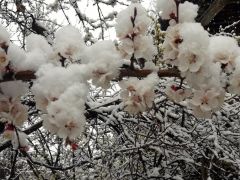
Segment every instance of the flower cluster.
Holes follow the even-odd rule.
[[[67,26],[57,32],[53,47],[53,53],[57,54],[61,57],[70,62],[75,62],[72,60],[78,60],[78,63],[70,63],[66,66],[61,66],[52,59],[40,67],[36,73],[37,79],[32,88],[32,92],[34,93],[37,107],[39,109],[44,113],[43,117],[44,121],[43,124],[46,129],[55,134],[71,142],[83,133],[86,121],[84,115],[85,107],[85,103],[89,87],[89,79],[95,85],[104,88],[108,88],[112,79],[118,77],[119,72],[119,68],[122,64],[120,60],[121,56],[112,41],[100,41],[89,47],[83,45],[83,39],[79,39],[82,37],[76,29],[70,26]],[[56,61],[59,58],[55,58]]]
[[[13,81],[11,82],[5,82],[0,84],[0,93],[1,91],[0,98],[0,114],[2,121],[9,123],[7,124],[12,124],[15,126],[21,126],[27,119],[27,108],[23,105],[22,105],[19,98],[27,92],[27,88],[26,84],[20,81]]]
[[[107,41],[100,41],[91,46],[86,48],[86,49],[83,53],[82,58],[81,58],[83,63],[87,63],[90,72],[90,76],[92,79],[94,84],[101,87],[107,89],[110,85],[109,81],[113,79],[118,77],[119,73],[119,69],[122,65],[121,60],[121,56],[119,52],[117,50],[113,42],[109,40],[110,41],[105,40]]]
[[[185,22],[193,22],[196,17],[197,17],[198,5],[196,5],[190,2],[186,1],[183,3],[179,3],[179,1],[173,0],[158,0],[157,3],[157,9],[159,13],[160,11],[161,18],[165,20],[170,20],[172,21],[171,24],[175,24],[178,22],[182,23]]]
[[[175,85],[176,84],[173,84],[169,86],[168,85],[165,91],[166,95],[172,100],[177,103],[178,103],[185,100],[187,98],[191,96],[191,90],[189,89],[184,89],[183,87]]]
[[[193,98],[190,101],[190,103],[193,109],[194,114],[198,117],[207,118],[211,118],[211,113],[219,109],[220,108],[219,104],[220,105],[224,103],[224,100],[225,92],[221,89],[210,88],[212,89],[205,88],[203,88],[199,90],[195,90]]]
[[[165,0],[158,0],[158,6],[163,19],[170,19],[176,23],[171,23],[166,32],[166,37],[163,46],[164,50],[163,61],[173,66],[177,67],[185,81],[192,88],[193,96],[189,96],[189,104],[192,108],[195,116],[204,118],[211,118],[212,113],[219,109],[223,103],[225,92],[235,93],[239,93],[239,70],[238,66],[240,58],[240,49],[235,39],[230,37],[222,36],[214,36],[210,37],[207,31],[203,28],[201,24],[194,21],[198,10],[197,6],[187,1],[182,4],[178,4],[173,0],[166,4],[166,8],[161,9],[164,4],[166,3]],[[185,99],[185,95],[181,97],[178,94],[183,91],[182,87],[177,89],[173,87],[167,89],[166,94],[175,101],[181,101]]]
[[[58,30],[55,34],[55,38],[53,46],[54,52],[57,54],[59,54],[65,58],[69,58],[69,59],[74,61],[79,59],[81,53],[85,47],[85,45],[81,34],[78,29],[74,27],[69,25],[70,26],[66,26]]]
[[[55,133],[60,137],[63,138],[69,138],[70,140],[80,136],[82,133],[84,129],[85,125],[84,106],[86,98],[86,93],[88,92],[87,87],[83,84],[75,84],[70,87],[62,94],[60,95],[58,99],[52,102],[47,106],[47,110],[48,114],[44,116],[44,127],[50,131],[50,132]]]
[[[121,97],[124,103],[126,111],[132,114],[137,114],[141,112],[143,112],[152,107],[153,100],[155,95],[154,91],[154,87],[157,83],[158,82],[158,78],[156,74],[155,73],[151,74],[146,78],[142,80],[138,80],[137,78],[130,78],[126,81],[122,81],[119,86],[123,89],[121,93]]]
[[[34,93],[37,105],[36,107],[47,114],[43,116],[44,122],[44,127],[50,131],[50,132],[55,133],[59,136],[64,138],[68,138],[72,139],[77,137],[77,135],[81,135],[83,131],[85,124],[84,109],[85,111],[85,101],[87,96],[88,90],[86,83],[80,83],[85,81],[83,78],[86,73],[86,67],[75,64],[71,65],[67,68],[55,66],[51,64],[48,64],[40,68],[37,74],[39,78],[35,83],[32,88],[33,93]]]
[[[117,15],[116,24],[115,29],[116,27],[116,34],[120,41],[120,43],[119,48],[122,54],[123,58],[129,59],[132,57],[139,59],[137,58],[143,58],[146,60],[151,60],[156,53],[156,49],[154,45],[153,46],[153,41],[152,36],[146,35],[147,33],[148,28],[151,22],[150,18],[148,16],[146,11],[142,6],[141,4],[137,3],[132,3],[129,7],[122,11]]]
[[[18,131],[16,127],[18,127],[22,126],[25,121],[27,120],[28,116],[28,111],[26,107],[22,103],[21,105],[20,97],[26,93],[28,88],[26,84],[20,81],[13,81],[9,82],[5,82],[0,84],[0,115],[1,121],[5,123],[4,137],[11,140],[16,143],[12,145],[15,149],[22,148],[26,148],[27,146],[26,136],[23,132]],[[19,144],[17,144],[17,138],[19,138]]]

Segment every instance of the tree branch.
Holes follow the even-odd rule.
[[[28,81],[29,80],[36,79],[35,72],[31,71],[21,71],[14,74],[6,74],[4,75],[2,80],[0,80],[0,84],[2,82],[18,80]],[[121,79],[124,77],[145,77],[152,73],[154,71],[147,69],[140,70],[136,69],[134,70],[128,69],[120,69],[119,79]],[[181,77],[180,74],[180,72],[175,68],[172,68],[168,69],[162,69],[157,72],[159,77]]]
[[[3,82],[9,81],[20,80],[26,81],[34,79],[36,79],[35,72],[31,71],[21,71],[19,72],[15,73],[17,74],[12,73],[8,73],[4,75],[2,80],[0,80],[0,83]]]
[[[119,74],[120,79],[123,77],[145,77],[152,73],[154,71],[146,69],[140,70],[123,69],[120,70],[120,76]],[[172,68],[168,69],[162,69],[157,72],[159,77],[181,77],[180,74],[180,72],[175,68]]]
[[[208,8],[202,15],[199,19],[199,20],[203,26],[207,26],[220,11],[223,10],[224,7],[228,4],[230,4],[239,2],[239,0],[214,0],[213,2]]]

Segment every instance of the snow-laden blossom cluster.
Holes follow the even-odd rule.
[[[52,102],[47,106],[47,110],[48,114],[44,116],[44,127],[53,133],[56,133],[59,137],[73,139],[79,137],[82,133],[84,129],[85,125],[85,118],[84,114],[85,106],[84,106],[87,95],[88,90],[85,84],[81,84],[79,83],[69,87],[58,99]]]
[[[78,39],[82,37],[77,30],[69,26],[61,29],[56,34],[56,39],[53,48],[54,54],[59,56],[65,60],[71,62],[78,59],[78,63],[70,63],[65,66],[58,66],[61,64],[54,62],[59,58],[51,59],[48,64],[42,65],[36,73],[37,79],[32,88],[32,92],[34,93],[37,107],[39,109],[45,114],[42,116],[44,120],[44,127],[51,132],[63,138],[68,139],[70,142],[81,135],[84,130],[86,121],[85,118],[85,103],[89,87],[89,79],[95,85],[104,88],[110,87],[110,81],[113,79],[118,77],[119,73],[119,69],[122,64],[121,59],[121,55],[115,46],[113,41],[100,41],[89,47],[83,45],[83,38],[77,43]],[[66,40],[67,34],[71,34],[70,39]],[[82,42],[82,45],[78,44]]]
[[[207,118],[211,118],[212,111],[213,112],[217,110],[221,108],[220,107],[224,102],[224,98],[225,94],[224,90],[220,89],[210,88],[212,89],[204,88],[195,91],[193,97],[190,101],[190,103],[193,109],[194,114],[198,117]]]
[[[211,54],[210,55],[214,63],[220,63],[222,66],[224,72],[229,73],[230,73],[235,70],[237,61],[238,61],[237,58],[240,57],[240,49],[236,40],[230,37],[224,36],[214,36],[210,38],[209,50]]]
[[[148,28],[151,22],[151,20],[148,16],[146,11],[142,6],[141,4],[137,3],[132,3],[129,7],[122,11],[117,15],[116,24],[115,29],[116,27],[116,34],[120,41],[120,43],[119,48],[122,54],[123,58],[127,58],[128,59],[132,57],[137,58],[143,58],[146,60],[151,60],[156,53],[156,49],[154,45],[153,46],[153,41],[152,36],[147,35]]]
[[[83,63],[88,63],[88,67],[90,71],[90,75],[92,79],[94,84],[103,88],[107,89],[110,85],[109,81],[113,79],[118,77],[119,73],[118,69],[122,64],[121,60],[121,56],[119,52],[116,48],[113,42],[109,40],[110,41],[105,40],[107,41],[100,41],[91,46],[86,48],[81,59]]]
[[[171,19],[173,16],[175,19],[177,12],[177,6],[174,0],[160,0],[158,1],[157,2],[157,9],[160,13],[162,19]]]
[[[5,82],[0,84],[0,93],[1,91],[0,98],[0,113],[2,121],[6,121],[7,123],[12,124],[16,126],[21,126],[27,119],[27,108],[23,105],[22,105],[20,101],[20,97],[26,93],[28,88],[26,84],[22,82],[18,81],[14,81],[10,82]]]
[[[171,19],[173,24],[178,23],[175,21],[179,21],[180,23],[187,22],[193,22],[197,16],[198,7],[199,6],[187,1],[186,1],[183,3],[179,3],[178,1],[172,0],[158,0],[157,3],[157,9],[160,13],[162,19],[169,20]]]
[[[85,102],[87,98],[90,80],[95,85],[104,88],[110,87],[110,81],[119,76],[119,69],[122,65],[120,52],[117,49],[113,41],[102,41],[88,47],[84,43],[82,36],[78,29],[71,26],[67,26],[62,28],[56,32],[55,37],[54,44],[50,45],[43,36],[31,34],[26,39],[26,51],[9,41],[10,36],[5,29],[1,27],[0,35],[1,39],[1,47],[2,75],[28,70],[36,71],[36,80],[31,89],[34,95],[37,109],[42,110],[43,126],[52,133],[57,135],[65,139],[70,143],[76,138],[81,136],[85,128],[86,121],[85,118]],[[25,85],[25,93],[28,88],[25,84],[21,82],[0,83],[1,90],[0,105],[1,111],[0,115],[3,122],[6,122],[5,137],[12,140],[15,145],[19,139],[20,147],[25,147],[25,140],[20,138],[26,136],[21,132],[16,130],[16,126],[20,127],[27,118],[27,110],[25,106],[21,104],[20,97],[24,94],[21,87]]]
[[[168,85],[165,91],[166,95],[172,100],[177,103],[181,102],[182,101],[191,96],[191,90],[189,89],[185,89],[181,87],[174,84],[173,84],[169,86]]]
[[[130,113],[133,114],[137,114],[141,112],[143,112],[152,107],[153,102],[155,93],[154,92],[154,87],[157,83],[158,82],[158,78],[156,74],[154,73],[152,74],[151,74],[146,78],[142,80],[138,80],[137,78],[130,78],[126,81],[121,82],[120,86],[123,90],[121,94],[121,99],[122,97],[125,106],[125,110]]]
[[[55,38],[53,46],[54,51],[58,54],[58,53],[65,58],[68,58],[74,61],[79,59],[79,57],[85,46],[82,36],[78,29],[74,28],[74,27],[69,25],[58,30],[55,34]]]
[[[28,150],[27,138],[26,134],[18,130],[17,127],[21,127],[26,120],[27,120],[28,116],[28,112],[27,107],[21,104],[21,96],[27,93],[28,88],[26,84],[20,81],[12,81],[10,82],[2,82],[0,85],[0,121],[4,123],[5,125],[4,137],[12,141],[13,148],[15,149]],[[10,62],[13,58],[11,55],[11,50],[10,35],[0,24],[0,79],[2,79],[3,75],[9,71],[8,67]]]
[[[64,138],[68,138],[72,139],[77,137],[77,135],[81,135],[85,126],[85,119],[84,115],[85,105],[84,105],[88,92],[88,88],[86,84],[87,77],[85,76],[89,73],[88,70],[88,66],[82,65],[72,64],[67,68],[51,65],[53,64],[48,64],[41,67],[37,73],[38,79],[33,86],[32,90],[35,96],[38,110],[39,109],[47,114],[43,116],[44,122],[44,127],[50,131],[50,132],[55,133],[59,136]]]
[[[28,111],[27,107],[22,104],[21,105],[20,97],[27,93],[28,88],[26,84],[20,81],[13,81],[9,82],[5,82],[0,84],[0,121],[6,124],[5,125],[4,137],[8,139],[12,140],[14,149],[23,148],[27,150],[27,140],[26,142],[27,135],[26,135],[22,132],[18,131],[17,128],[21,127],[28,118]],[[19,139],[19,144],[17,143],[17,139]]]
[[[219,110],[224,101],[225,92],[235,93],[239,92],[238,74],[239,70],[238,66],[240,58],[239,57],[240,49],[235,39],[230,37],[222,36],[210,36],[200,23],[196,23],[194,19],[197,15],[198,7],[187,1],[182,4],[176,4],[177,1],[170,1],[166,4],[166,0],[159,0],[157,6],[163,19],[170,19],[176,23],[171,23],[166,32],[166,37],[162,46],[164,50],[163,57],[163,61],[178,68],[184,81],[192,88],[193,95],[188,97],[189,106],[192,107],[195,116],[205,118],[210,118],[215,111]],[[184,91],[182,86],[172,86],[166,89],[166,94],[172,99],[177,102],[182,101],[187,97],[178,95]]]
[[[37,71],[41,65],[42,65],[51,61],[51,57],[53,57],[53,53],[54,53],[52,48],[44,37],[40,35],[38,35],[32,34],[27,37],[26,38],[26,51],[25,51],[16,45],[10,42],[7,53],[8,60],[12,62],[8,65],[10,65],[10,69],[14,70],[15,72],[29,70]]]
[[[11,43],[5,38],[6,43],[2,43],[1,48],[3,45],[7,47],[7,53],[2,49],[0,49],[0,56],[2,63],[3,68],[10,65],[10,69],[14,70],[15,72],[29,70],[36,71],[43,65],[48,63],[57,64],[62,64],[57,60],[63,60],[67,59],[70,61],[76,61],[80,59],[80,53],[84,51],[85,45],[83,41],[82,36],[78,29],[72,26],[66,26],[57,31],[55,35],[56,37],[53,45],[51,46],[44,37],[40,35],[32,34],[26,37],[26,51],[22,49],[15,44]],[[9,64],[9,60],[11,63]]]
[[[198,14],[197,12],[199,8],[198,5],[192,3],[187,1],[183,2],[185,3],[180,3],[179,6],[179,22],[183,23],[184,22],[193,22],[197,16]]]
[[[142,34],[146,34],[146,33],[151,22],[150,18],[148,16],[146,11],[142,6],[141,4],[137,3],[132,3],[131,5],[124,10],[118,13],[120,14],[117,15],[116,24],[116,31],[117,37],[121,38],[126,38],[126,36],[131,36],[135,34],[135,35]]]

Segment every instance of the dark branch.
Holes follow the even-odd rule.
[[[238,3],[239,3],[239,0],[214,0],[213,2],[208,8],[202,15],[199,19],[199,20],[203,26],[207,26],[214,18],[219,12],[223,10],[223,9],[227,4]]]
[[[2,82],[18,80],[28,81],[29,80],[36,79],[35,72],[31,71],[20,71],[22,72],[18,72],[15,74],[6,74],[4,75],[2,80],[0,80],[0,84]],[[119,79],[121,79],[124,77],[145,77],[152,73],[154,71],[146,69],[140,70],[134,69],[136,70],[126,69],[120,69]],[[159,77],[181,77],[180,74],[180,72],[175,68],[171,68],[169,69],[164,69],[160,70],[157,72]]]

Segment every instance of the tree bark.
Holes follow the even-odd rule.
[[[238,3],[240,2],[239,0],[214,0],[213,2],[208,8],[202,15],[199,19],[199,20],[203,26],[207,26],[214,18],[220,11],[222,11],[227,4]]]

